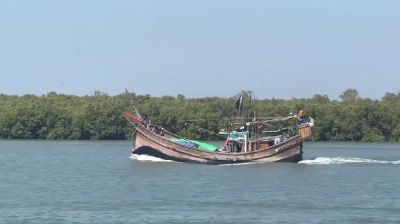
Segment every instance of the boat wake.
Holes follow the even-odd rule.
[[[332,158],[324,157],[316,157],[316,158],[309,160],[305,160],[298,162],[302,164],[319,165],[342,164],[353,163],[375,164],[389,164],[400,165],[400,160],[396,161],[379,160],[360,158],[355,158],[335,157],[330,157]]]
[[[257,162],[248,162],[244,163],[240,163],[226,164],[222,164],[216,166],[242,166],[249,165],[260,164]]]
[[[129,157],[133,160],[141,161],[156,162],[175,162],[171,160],[167,160],[152,156],[143,154],[140,155],[136,154],[131,154],[131,157]]]
[[[316,157],[316,158],[308,160],[303,160],[299,162],[301,164],[316,165],[320,165],[343,164],[349,164],[353,163],[364,164],[385,164],[400,165],[400,160],[395,161],[381,160],[367,159],[363,158],[339,157]],[[162,159],[157,157],[142,154],[142,155],[135,154],[131,154],[130,159],[138,161],[157,162],[174,162],[176,161]],[[250,162],[248,163],[223,164],[217,166],[238,166],[258,164],[259,163],[254,162]]]

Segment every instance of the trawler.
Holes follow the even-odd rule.
[[[302,160],[303,148],[303,141],[311,137],[313,132],[314,120],[310,117],[306,119],[304,116],[304,111],[300,110],[297,114],[287,117],[268,119],[253,119],[249,121],[232,122],[232,130],[226,133],[226,139],[223,146],[219,148],[210,144],[184,138],[157,126],[148,124],[140,115],[137,111],[134,113],[124,112],[123,116],[134,125],[134,131],[132,137],[132,154],[154,156],[162,159],[180,162],[211,164],[226,164],[247,163],[252,162],[256,163],[285,162],[298,162]],[[292,126],[282,128],[278,130],[270,130],[268,124],[281,122],[291,123]]]

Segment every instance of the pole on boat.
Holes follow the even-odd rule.
[[[138,111],[134,104],[134,100],[133,99],[130,101],[131,105],[131,106],[136,114],[142,119],[142,117]]]
[[[247,150],[247,132],[244,137],[244,151],[246,154]]]

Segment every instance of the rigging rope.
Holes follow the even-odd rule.
[[[284,127],[286,128],[282,128],[277,130],[270,130],[266,131],[268,130],[265,131],[261,131],[264,133],[276,133],[280,132],[284,130],[289,130],[289,127]]]
[[[297,116],[287,116],[289,117],[282,118],[278,118],[269,120],[261,121],[255,121],[247,122],[245,123],[254,124],[261,123],[263,124],[277,122],[282,121],[286,121],[292,119],[297,118]],[[233,124],[237,125],[239,124],[243,124],[241,123],[234,123]]]
[[[200,131],[202,131],[218,137],[221,138],[222,138],[222,136],[218,134],[208,130],[200,127],[196,125],[184,122],[186,123],[183,124],[192,126],[196,128]]]

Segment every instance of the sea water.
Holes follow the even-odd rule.
[[[322,143],[304,143],[304,161],[297,164],[285,163],[221,166],[190,164],[166,161],[151,157],[130,155],[131,146],[129,142],[120,141],[12,141],[0,141],[0,223],[35,223],[39,224],[56,223],[306,223],[400,223],[400,144]]]

